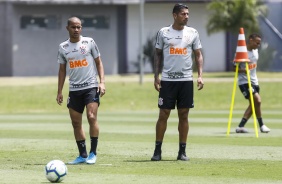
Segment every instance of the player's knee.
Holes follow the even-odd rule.
[[[260,100],[255,100],[255,104],[256,106],[260,106],[261,104],[261,100],[259,99]]]
[[[81,123],[82,122],[76,121],[72,121],[72,125],[74,129],[81,129],[82,128]]]
[[[257,105],[261,105],[261,100],[260,96],[256,95],[254,98],[254,103]]]
[[[94,113],[90,112],[88,114],[87,112],[87,117],[88,121],[96,121],[97,118],[96,117]]]

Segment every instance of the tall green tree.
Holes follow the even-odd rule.
[[[207,30],[208,34],[210,34],[221,31],[224,31],[237,34],[240,28],[243,27],[246,35],[253,32],[259,32],[259,28],[258,17],[261,12],[265,16],[267,13],[267,7],[262,1],[258,0],[214,0],[208,4],[207,8],[211,13],[207,25]]]

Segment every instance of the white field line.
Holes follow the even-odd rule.
[[[155,121],[158,115],[158,110],[154,111],[126,111],[104,112],[100,112],[98,116],[98,120],[113,121],[142,121],[144,122],[151,121],[153,118]],[[222,122],[229,118],[229,111],[225,110],[191,110],[189,117],[189,120],[199,122]],[[53,114],[52,115],[48,114],[0,114],[0,120],[28,120],[32,119],[33,121],[38,120],[52,121],[53,120],[69,120],[68,114]],[[264,115],[280,115],[282,111],[272,110],[264,110]],[[206,117],[208,118],[202,118],[198,116],[202,115],[206,116],[210,114],[211,115],[225,115],[226,117],[212,118]],[[176,111],[172,111],[171,115],[169,119],[171,121],[176,121],[177,119],[176,115]],[[233,112],[233,115],[240,115],[244,112],[241,110],[237,110]],[[275,121],[279,121],[281,119],[273,118],[265,118],[270,119]],[[233,118],[231,118],[237,120],[241,118]],[[82,117],[85,118],[85,116]]]
[[[108,115],[106,114],[115,115],[121,115],[125,114],[136,115],[151,115],[153,114],[157,116],[158,114],[158,109],[154,110],[156,111],[116,111],[112,112],[110,111],[100,112],[100,114],[101,114]],[[191,109],[189,115],[190,116],[194,114],[224,114],[229,115],[229,110],[203,110]],[[281,114],[281,111],[275,110],[264,110],[263,113],[266,114]],[[235,110],[234,109],[233,114],[241,114],[245,111],[243,110]],[[171,114],[176,113],[176,110],[172,110]]]
[[[70,121],[68,117],[69,116],[66,116],[48,117],[46,120],[46,116],[38,117],[34,118],[36,117],[30,115],[25,116],[9,115],[0,115],[0,118],[1,122],[10,121],[8,122],[13,121],[18,122],[30,120],[32,119],[32,122],[39,121],[43,120],[44,122],[49,121],[53,122],[54,121],[63,121],[65,120],[66,122]],[[114,116],[110,117],[104,116],[100,116],[99,115],[98,120],[102,122],[104,121],[117,122],[154,122],[157,120],[157,116],[155,117],[125,117],[127,116],[121,117],[116,117]],[[227,123],[229,118],[227,115],[225,118],[201,118],[191,117],[189,118],[189,122],[194,123]],[[266,122],[277,123],[281,123],[281,119],[279,118],[264,118],[265,123]],[[170,117],[167,122],[178,122],[178,118],[176,117]],[[242,119],[240,118],[232,118],[233,123],[234,122],[238,122]],[[252,117],[249,121],[249,122],[253,121]],[[87,119],[83,118],[84,122],[85,121]]]
[[[51,114],[38,113],[18,114],[7,114],[3,113],[2,115],[0,112],[0,119],[15,120],[13,119],[26,120],[31,119],[30,117],[32,116],[32,119],[44,120],[53,120],[55,119],[60,120],[65,119],[69,119],[69,118],[68,114],[63,113],[59,114]],[[158,109],[151,111],[104,111],[99,112],[98,118],[106,116],[108,117],[111,116],[115,116],[119,118],[122,116],[126,117],[130,117],[134,116],[136,118],[137,116],[141,116],[141,118],[148,117],[148,116],[157,118],[158,114]],[[229,117],[229,111],[227,110],[201,110],[191,109],[189,115],[189,119],[199,115],[209,115],[207,114],[216,115],[214,114],[222,115],[226,115],[226,117]],[[263,113],[265,115],[280,115],[282,111],[274,110],[264,110]],[[245,111],[243,110],[234,110],[232,115],[241,115]],[[174,116],[174,113],[176,116],[176,110],[172,110],[170,118]]]

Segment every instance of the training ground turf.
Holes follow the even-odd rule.
[[[102,98],[98,118],[100,126],[97,161],[95,165],[67,165],[69,172],[63,183],[74,184],[96,183],[109,184],[148,184],[165,183],[206,184],[275,184],[282,183],[282,127],[281,123],[282,115],[282,95],[281,74],[259,73],[261,90],[263,117],[266,124],[272,131],[267,134],[257,133],[260,137],[256,138],[252,117],[246,125],[250,133],[246,134],[234,134],[235,129],[238,124],[247,105],[247,102],[237,88],[231,126],[231,131],[228,138],[226,134],[233,86],[233,74],[213,74],[213,78],[204,78],[206,87],[201,91],[197,91],[195,85],[195,108],[190,110],[190,128],[187,146],[187,154],[190,158],[190,162],[176,161],[178,146],[177,115],[175,110],[171,113],[163,145],[163,161],[157,162],[150,161],[154,149],[155,131],[155,124],[158,116],[157,101],[157,94],[153,86],[153,76],[147,76],[143,85],[138,84],[138,76],[120,77],[106,77],[107,94]],[[56,105],[57,78],[0,78],[0,184],[30,184],[49,183],[45,177],[44,167],[50,160],[57,159],[67,162],[73,160],[78,153],[66,107],[67,85],[64,89],[65,102],[62,106]],[[90,146],[87,123],[84,115],[84,126],[87,134],[87,150]]]

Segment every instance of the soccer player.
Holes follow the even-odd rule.
[[[261,133],[266,133],[270,132],[270,130],[263,122],[261,110],[261,98],[259,94],[260,89],[257,76],[256,74],[257,62],[259,57],[258,50],[259,45],[260,47],[261,40],[261,36],[258,34],[253,33],[249,37],[247,43],[248,57],[250,61],[248,64],[252,89],[254,102],[255,111],[260,128]],[[252,114],[252,110],[249,90],[247,74],[246,73],[246,66],[244,61],[243,63],[239,63],[238,74],[238,84],[241,91],[245,98],[249,100],[249,104],[245,112],[241,121],[236,129],[235,128],[236,133],[248,133],[248,130],[244,127],[248,120],[251,116]]]
[[[105,87],[104,70],[103,65],[98,48],[95,42],[92,38],[81,36],[82,27],[80,18],[72,17],[68,19],[66,28],[69,33],[69,39],[63,42],[59,45],[58,60],[59,65],[58,80],[58,88],[56,101],[60,106],[63,101],[63,96],[62,92],[66,76],[66,72],[68,69],[69,77],[69,95],[67,101],[67,105],[74,132],[74,136],[76,141],[79,152],[79,156],[68,164],[77,164],[81,163],[94,164],[96,161],[96,150],[98,142],[99,128],[97,118],[97,113],[100,102],[100,98],[104,95],[106,90]],[[89,131],[91,142],[91,148],[89,154],[87,153],[85,141],[86,139],[84,130],[82,126],[82,115],[86,106],[86,113],[89,126]],[[99,82],[97,79],[97,74],[99,77]]]
[[[154,70],[154,84],[155,88],[159,93],[158,105],[159,109],[159,116],[156,125],[156,133],[155,148],[153,156],[150,160],[157,161],[161,160],[162,149],[161,149],[164,136],[167,126],[167,121],[169,117],[171,110],[177,106],[178,116],[179,120],[178,124],[179,140],[179,148],[177,160],[188,161],[189,159],[186,155],[186,144],[188,135],[189,127],[188,119],[189,109],[194,107],[193,94],[193,87],[192,52],[194,53],[198,71],[197,85],[199,90],[203,89],[204,83],[202,77],[203,55],[202,57],[201,48],[202,48],[199,36],[198,31],[193,28],[186,26],[188,21],[189,15],[188,6],[181,4],[175,4],[172,14],[174,19],[174,23],[167,27],[163,27],[157,34],[155,47]],[[162,70],[161,81],[158,77],[162,66]]]

